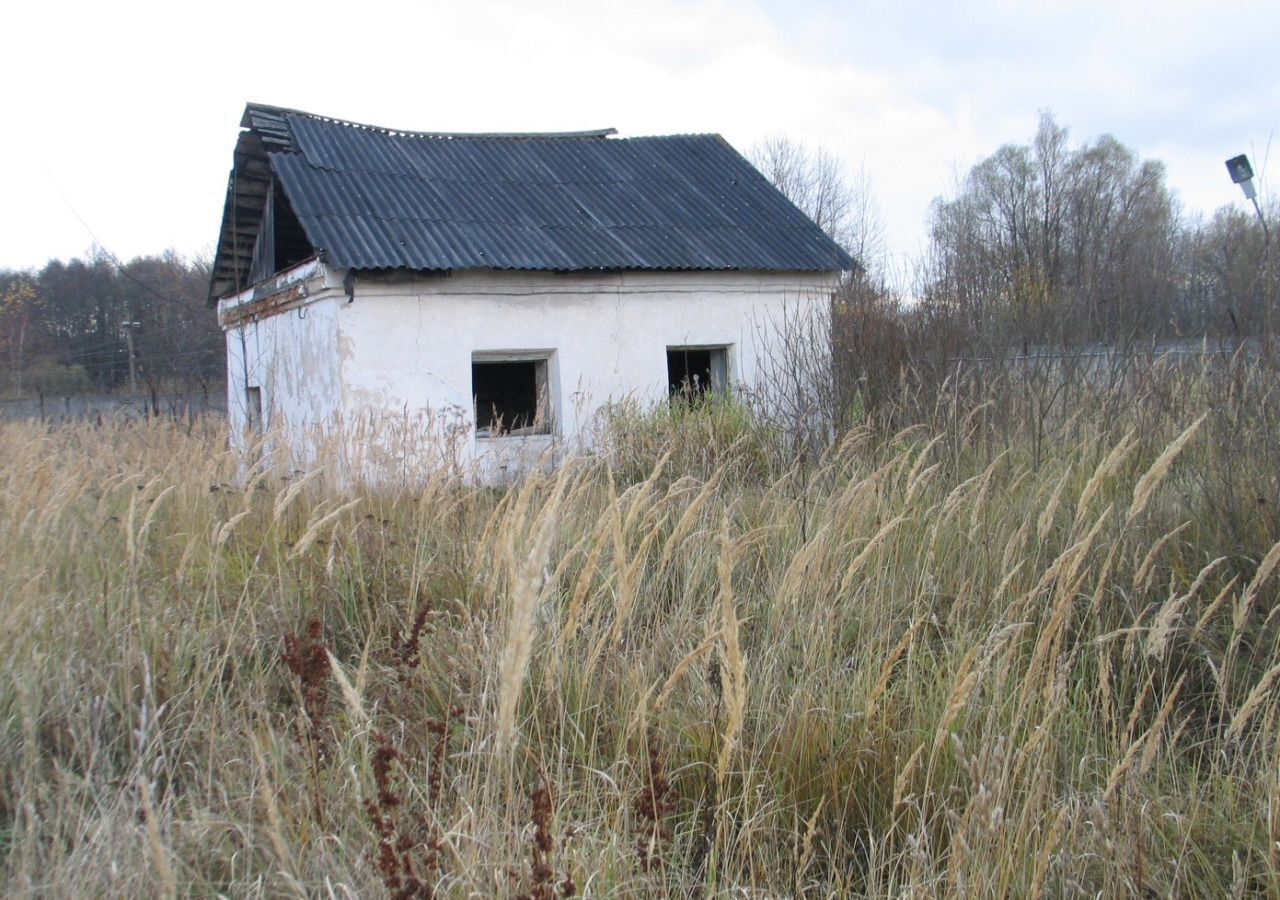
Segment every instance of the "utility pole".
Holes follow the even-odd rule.
[[[133,336],[134,330],[140,327],[141,323],[134,321],[128,321],[121,324],[127,346],[130,393],[135,394],[137,389],[136,384],[136,368]]]

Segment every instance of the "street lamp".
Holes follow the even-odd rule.
[[[1269,231],[1263,212],[1257,198],[1257,192],[1253,183],[1254,172],[1246,154],[1241,154],[1225,161],[1226,166],[1233,182],[1239,185],[1246,198],[1252,202],[1264,232],[1264,239],[1269,245]]]
[[[1257,197],[1252,181],[1254,174],[1246,154],[1242,154],[1225,161],[1233,182],[1240,185],[1247,199],[1253,200]]]
[[[1253,183],[1253,170],[1246,155],[1242,154],[1226,161],[1226,165],[1233,182],[1240,186],[1246,198],[1252,202],[1263,230],[1263,247],[1258,272],[1263,287],[1262,302],[1264,318],[1262,339],[1263,352],[1269,360],[1271,354],[1273,310],[1276,305],[1275,288],[1275,261],[1271,258],[1269,229]]]

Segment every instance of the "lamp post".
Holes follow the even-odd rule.
[[[1270,254],[1270,240],[1268,224],[1258,199],[1253,180],[1254,173],[1246,154],[1241,154],[1225,161],[1226,166],[1233,182],[1239,185],[1246,198],[1252,202],[1263,231],[1263,242],[1262,256],[1258,269],[1258,278],[1260,279],[1263,316],[1262,350],[1264,357],[1270,360],[1271,356],[1273,311],[1275,305],[1274,286],[1275,266]]]
[[[1264,233],[1264,246],[1269,245],[1269,230],[1261,207],[1257,198],[1257,192],[1253,182],[1254,172],[1246,154],[1241,154],[1225,161],[1226,166],[1233,182],[1239,185],[1246,198],[1252,202]]]

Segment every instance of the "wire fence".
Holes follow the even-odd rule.
[[[186,419],[207,415],[226,417],[227,399],[225,384],[214,384],[206,390],[196,387],[189,390],[155,393],[122,391],[79,393],[62,396],[31,396],[15,399],[0,399],[0,422],[37,421],[52,423],[92,420],[144,419],[158,417]]]

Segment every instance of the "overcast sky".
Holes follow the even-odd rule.
[[[717,131],[743,152],[768,135],[780,135],[833,152],[853,174],[865,166],[885,222],[889,248],[900,261],[920,253],[931,199],[953,191],[959,174],[1004,143],[1029,141],[1043,109],[1070,129],[1073,145],[1109,132],[1143,156],[1166,162],[1170,185],[1193,213],[1244,201],[1222,166],[1227,157],[1247,151],[1265,179],[1268,150],[1280,120],[1280,2],[1127,2],[1086,0],[840,3],[833,0],[650,0],[574,2],[482,0],[454,3],[329,2],[73,3],[48,1],[7,4],[0,62],[0,99],[4,126],[0,149],[0,267],[25,268],[82,255],[96,242],[123,259],[173,248],[186,255],[212,253],[242,107],[251,100],[407,130],[526,131],[616,127],[622,136]]]

